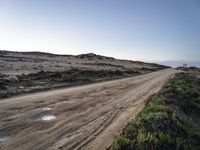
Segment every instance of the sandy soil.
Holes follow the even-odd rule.
[[[153,71],[161,69],[166,68],[166,66],[161,65],[142,62],[136,61],[125,60],[115,59],[115,58],[98,55],[92,53],[77,55],[76,56],[70,55],[58,55],[46,53],[38,52],[23,52],[1,51],[0,49],[0,73],[8,75],[12,78],[15,78],[16,75],[27,74],[32,73],[36,73],[39,71],[66,71],[74,68],[84,70],[137,70],[142,71],[149,70]]]
[[[134,77],[105,82],[76,87],[36,93],[7,99],[0,101],[0,140],[0,149],[11,150],[25,150],[34,149],[38,150],[49,149],[104,149],[110,145],[114,137],[120,134],[121,131],[130,119],[131,119],[143,108],[148,97],[158,91],[166,80],[178,71],[171,69],[168,69],[156,72]],[[52,120],[47,120],[51,118]]]

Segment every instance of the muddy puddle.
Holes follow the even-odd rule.
[[[41,117],[41,120],[46,121],[50,121],[56,119],[56,116],[52,115],[45,115]]]
[[[75,102],[73,101],[63,101],[63,103],[67,103],[70,104]]]
[[[49,107],[45,107],[41,109],[45,111],[47,110],[49,110],[53,109]]]
[[[9,138],[8,134],[4,131],[0,131],[0,142],[4,142],[8,140],[9,140]]]

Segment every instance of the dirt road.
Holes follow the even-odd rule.
[[[161,71],[135,77],[110,81],[108,82],[99,83],[76,87],[56,90],[43,92],[17,97],[6,99],[0,101],[0,149],[13,150],[24,150],[35,149],[39,150],[48,149],[104,149],[111,144],[113,138],[117,136],[130,119],[131,119],[143,108],[148,97],[159,90],[165,81],[178,71],[171,69]]]

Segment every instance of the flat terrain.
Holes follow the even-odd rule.
[[[134,77],[93,84],[82,86],[36,93],[23,96],[6,99],[0,101],[0,149],[12,150],[45,149],[104,149],[112,143],[113,138],[120,134],[121,131],[130,120],[143,108],[148,97],[158,91],[166,80],[178,71],[170,69],[160,71]]]

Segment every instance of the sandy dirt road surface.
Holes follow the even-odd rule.
[[[50,91],[42,92],[6,99],[0,100],[0,149],[11,150],[25,150],[66,149],[104,149],[112,143],[113,138],[120,134],[120,133],[127,123],[131,119],[143,108],[149,96],[158,91],[166,80],[170,78],[177,71],[173,69],[168,69],[160,71],[134,77],[93,84],[83,86],[61,89]],[[52,115],[54,120],[41,120],[46,115]]]

